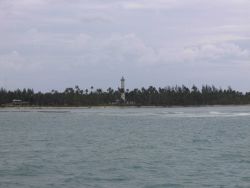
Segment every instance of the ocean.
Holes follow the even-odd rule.
[[[146,188],[179,188],[183,187],[198,188],[208,187],[229,188],[250,188],[250,106],[232,106],[216,107],[155,108],[131,108],[105,107],[95,108],[6,108],[0,109],[0,188],[7,188]]]

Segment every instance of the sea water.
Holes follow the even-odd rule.
[[[6,188],[131,188],[177,188],[182,187],[199,188],[212,187],[225,188],[232,187],[245,188],[250,187],[250,106],[230,107],[162,108],[67,108],[62,109],[50,108],[35,109],[23,108],[18,109],[12,108],[6,108],[0,109],[0,188]]]

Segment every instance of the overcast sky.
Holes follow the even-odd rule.
[[[53,89],[62,90],[67,87],[78,85],[82,88],[98,87],[104,89],[110,87],[117,88],[122,74],[126,79],[126,86],[130,88],[153,85],[159,87],[178,84],[192,85],[213,84],[219,87],[231,86],[242,91],[250,91],[250,0],[245,0],[0,0],[0,86],[8,89],[23,88],[32,88],[36,90],[49,91]]]

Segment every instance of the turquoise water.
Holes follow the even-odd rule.
[[[213,107],[191,108],[126,108],[52,109],[0,109],[0,188],[76,188],[161,188],[169,187],[173,188],[186,187],[195,188],[212,187],[225,188],[232,187],[245,188],[250,187],[250,107]]]

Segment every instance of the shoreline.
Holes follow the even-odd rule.
[[[175,106],[146,106],[128,105],[114,106],[110,105],[104,106],[106,105],[94,106],[0,106],[0,110],[3,109],[43,109],[90,109],[95,108],[99,109],[112,108],[149,108],[170,108],[168,109],[175,108],[194,108],[219,107],[250,107],[250,104],[230,104],[226,105],[195,105],[183,106],[179,105]]]

